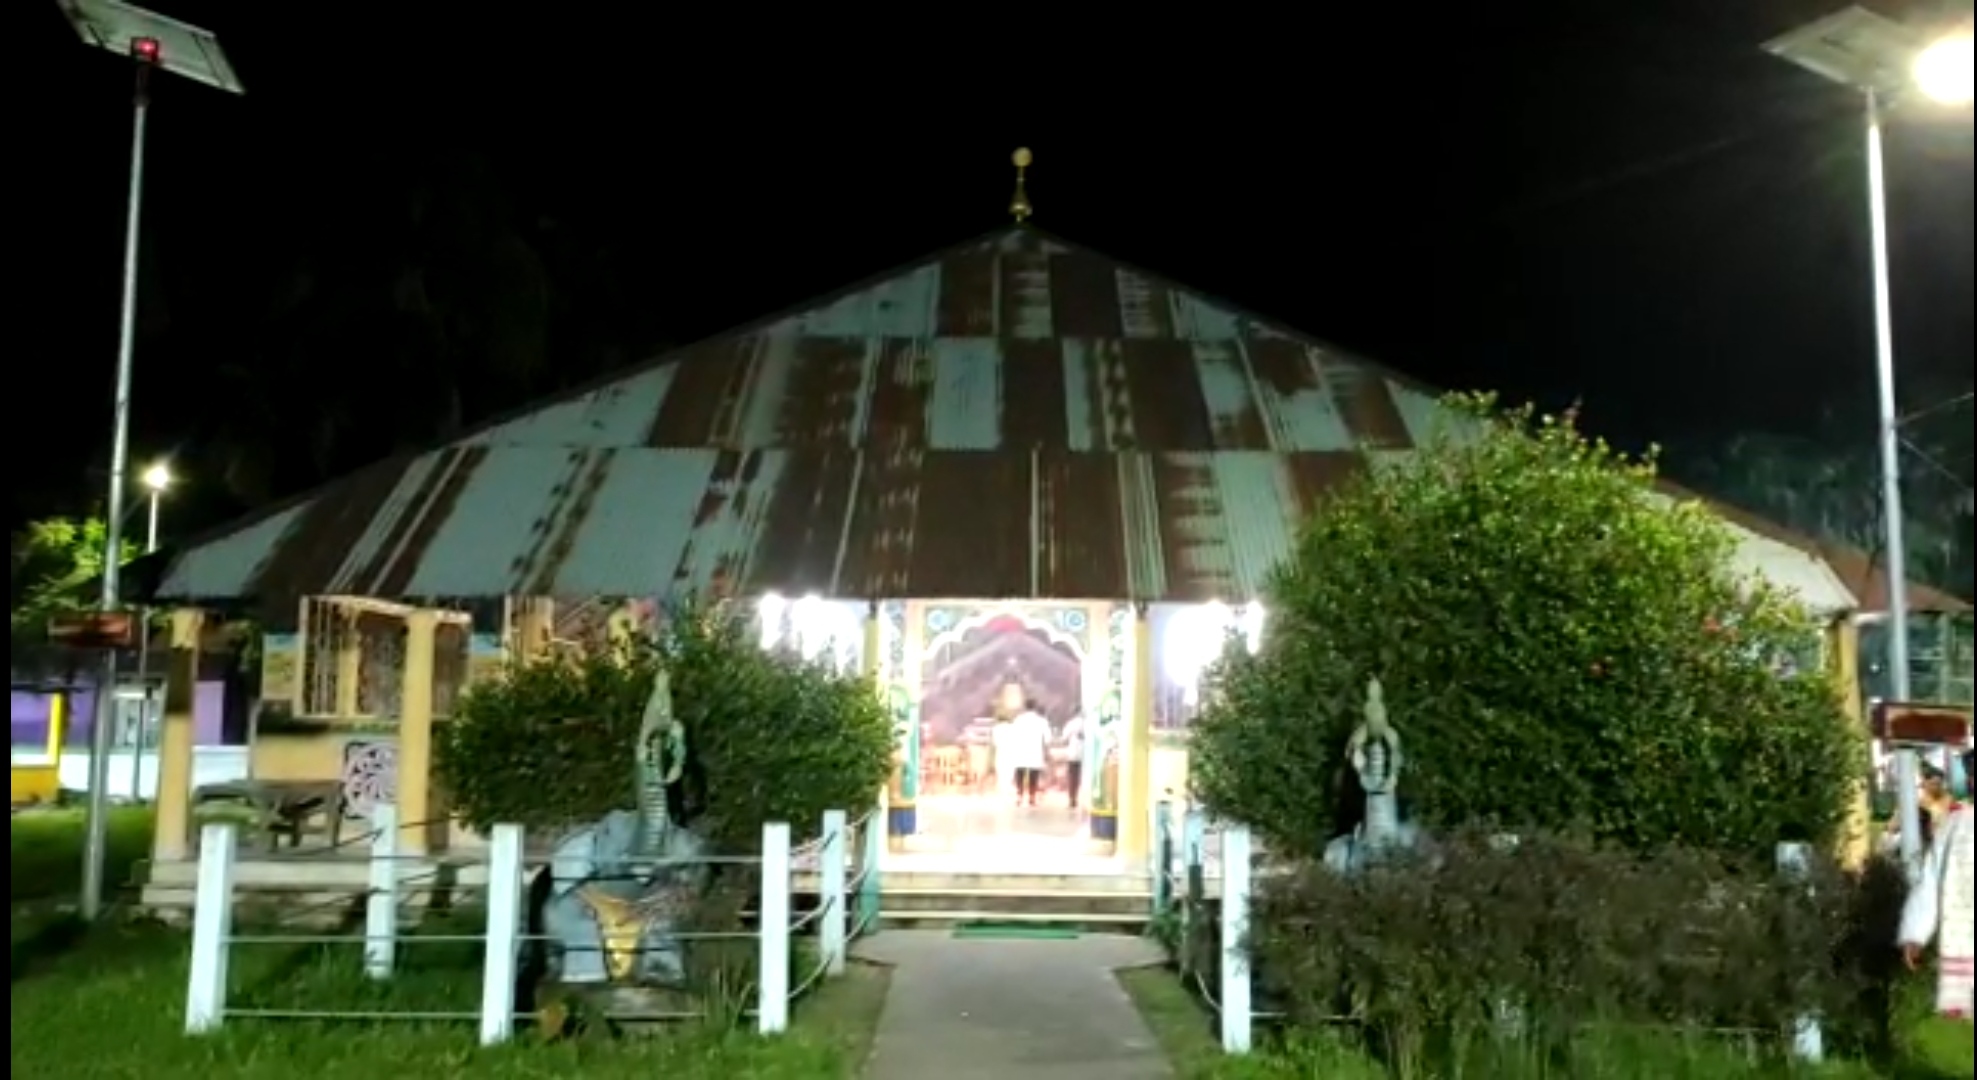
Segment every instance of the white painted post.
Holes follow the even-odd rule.
[[[190,977],[188,983],[185,1025],[188,1035],[217,1030],[222,1024],[226,1007],[234,874],[238,840],[237,827],[230,823],[209,823],[201,831],[196,884]]]
[[[790,829],[786,822],[766,823],[763,830],[761,867],[762,877],[759,917],[758,1031],[763,1034],[780,1034],[787,1029],[788,1012],[790,893]]]
[[[367,976],[375,981],[389,979],[393,973],[400,901],[400,878],[398,856],[398,818],[395,805],[385,803],[374,805],[370,820],[373,828],[366,916],[364,957]]]
[[[820,917],[819,942],[828,976],[841,975],[845,969],[847,932],[849,924],[848,898],[846,894],[848,835],[849,822],[844,810],[828,810],[823,814],[820,871],[820,904],[824,910]]]
[[[1819,1018],[1815,1013],[1796,1018],[1792,1035],[1793,1056],[1803,1061],[1817,1063],[1823,1061],[1823,1029]],[[1811,845],[1805,843],[1785,842],[1777,845],[1776,858],[1778,869],[1789,878],[1809,881],[1811,869],[1812,851]]]
[[[523,922],[524,866],[522,825],[497,823],[491,831],[488,876],[485,953],[480,1018],[480,1044],[489,1046],[506,1042],[512,1037],[515,1015],[515,993],[518,976]]]
[[[1247,827],[1232,824],[1223,829],[1222,840],[1221,937],[1220,991],[1219,996],[1222,1046],[1226,1054],[1247,1054],[1252,1048],[1252,1005],[1250,972],[1245,948],[1251,893],[1251,837]]]

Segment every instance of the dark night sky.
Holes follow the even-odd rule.
[[[1764,37],[1832,8],[1831,0],[1674,0],[1586,3],[1301,8],[1268,24],[1180,7],[1118,26],[1029,4],[929,5],[895,25],[786,25],[780,8],[617,15],[614,5],[515,5],[505,18],[497,5],[161,3],[159,9],[217,30],[250,92],[239,100],[168,79],[156,93],[145,218],[144,319],[137,360],[136,456],[177,453],[191,478],[180,529],[242,508],[199,474],[205,445],[226,413],[271,408],[224,388],[215,372],[266,363],[262,293],[306,255],[361,278],[366,247],[391,244],[391,205],[420,180],[480,168],[525,232],[553,232],[562,250],[600,251],[605,270],[551,286],[609,314],[581,336],[559,323],[548,343],[557,378],[590,377],[606,344],[628,359],[764,314],[969,237],[1005,219],[1011,147],[1033,146],[1036,224],[1451,388],[1488,387],[1554,405],[1582,396],[1590,425],[1623,441],[1702,445],[1743,429],[1812,433],[1829,413],[1871,437],[1871,342],[1858,110],[1852,97],[1757,51]],[[28,303],[16,305],[10,440],[16,518],[78,509],[99,495],[106,450],[129,123],[127,66],[77,43],[51,2],[8,4],[19,60],[11,68],[15,245]],[[1971,386],[1972,136],[1968,112],[1896,125],[1890,157],[1899,361],[1911,407]],[[353,358],[296,381],[286,416],[327,395],[372,402],[389,396],[395,371]]]

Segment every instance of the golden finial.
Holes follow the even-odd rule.
[[[1026,171],[1033,159],[1029,148],[1019,148],[1011,155],[1016,171],[1015,189],[1009,208],[1012,218],[1019,224],[1024,222],[1032,215],[1032,207],[1026,194],[1025,179]]]

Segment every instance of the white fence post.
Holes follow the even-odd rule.
[[[1222,840],[1220,1007],[1221,1036],[1224,1052],[1230,1054],[1247,1054],[1252,1048],[1252,1006],[1250,974],[1245,945],[1248,926],[1251,891],[1251,836],[1246,826],[1230,824],[1223,829]]]
[[[1792,1036],[1793,1055],[1800,1060],[1815,1063],[1823,1061],[1823,1031],[1818,1015],[1809,1014],[1796,1019]],[[1812,849],[1809,844],[1786,842],[1777,845],[1776,858],[1778,869],[1790,879],[1809,880],[1811,871]]]
[[[523,921],[524,866],[523,861],[524,834],[522,826],[514,824],[496,824],[491,831],[487,892],[486,937],[480,1019],[480,1044],[493,1045],[506,1042],[512,1037],[515,1017],[515,992],[518,975]]]
[[[758,1031],[763,1034],[780,1034],[786,1030],[788,1017],[790,893],[790,828],[786,822],[765,823],[763,830],[761,868],[761,897],[758,905],[759,975]]]
[[[185,1026],[189,1035],[217,1030],[223,1022],[226,1004],[232,915],[233,883],[238,837],[236,826],[230,823],[209,823],[202,828],[197,869],[191,963],[188,985]]]
[[[846,965],[846,945],[849,922],[848,899],[846,895],[848,835],[848,817],[844,810],[827,810],[823,815],[823,838],[820,855],[820,905],[823,909],[819,932],[820,946],[828,976],[842,975]]]
[[[366,911],[364,956],[366,973],[372,980],[390,979],[395,965],[395,943],[398,931],[398,913],[400,909],[397,816],[395,804],[381,803],[373,807],[370,819],[372,827],[370,874]]]

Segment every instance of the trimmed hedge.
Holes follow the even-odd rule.
[[[1370,677],[1379,677],[1411,762],[1399,788],[1413,818],[1442,829],[1486,824],[1516,831],[1576,830],[1644,851],[1679,844],[1767,857],[1779,840],[1835,841],[1865,764],[1864,737],[1844,715],[1830,681],[1815,671],[1788,678],[1783,665],[1816,653],[1818,628],[1791,598],[1731,573],[1732,538],[1704,508],[1654,498],[1651,467],[1579,435],[1568,418],[1487,415],[1487,398],[1452,402],[1483,417],[1347,484],[1307,524],[1292,558],[1278,569],[1267,596],[1270,624],[1257,657],[1235,649],[1217,670],[1217,691],[1192,728],[1190,774],[1198,796],[1216,816],[1249,824],[1275,852],[1312,853],[1356,824],[1363,802],[1343,755]]]
[[[497,678],[466,690],[451,720],[436,733],[435,768],[465,822],[480,829],[502,821],[553,830],[595,820],[611,810],[635,807],[634,744],[654,677],[662,665],[670,672],[675,714],[685,729],[688,752],[685,781],[673,791],[673,812],[724,851],[752,851],[766,821],[788,821],[798,842],[814,837],[827,808],[857,813],[872,804],[891,769],[892,732],[881,701],[866,680],[762,650],[745,619],[720,609],[678,614],[656,642],[609,654],[548,657],[508,666]]]

